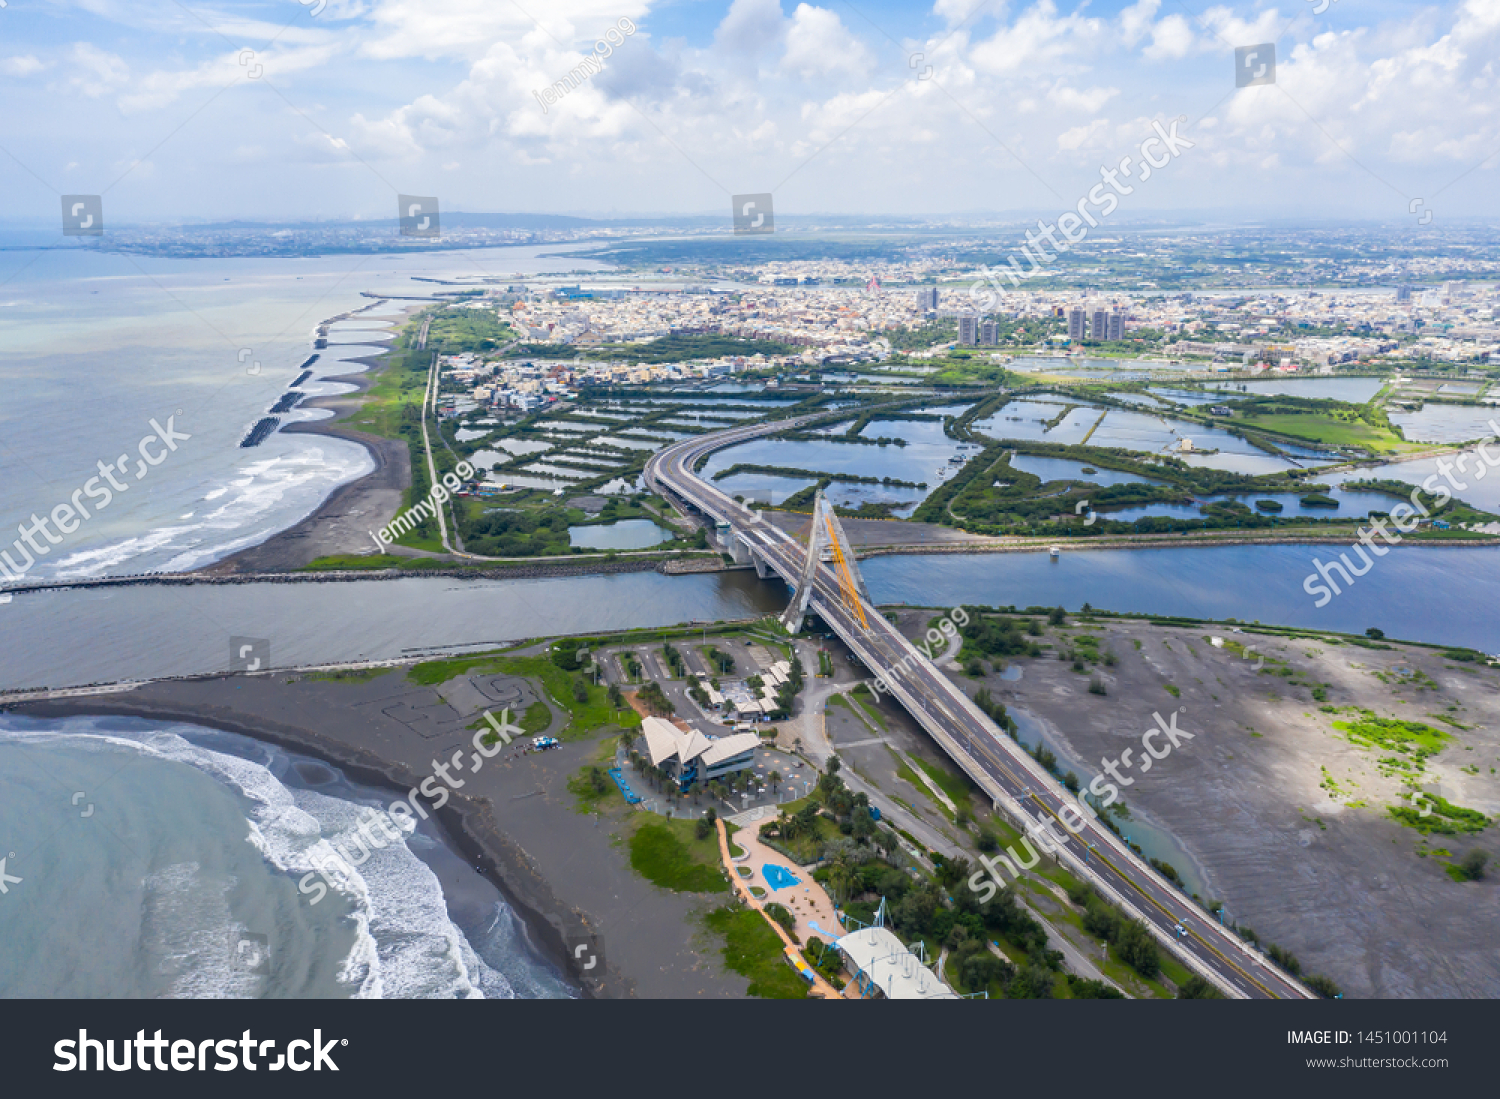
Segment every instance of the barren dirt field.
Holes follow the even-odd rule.
[[[1034,638],[1044,654],[1007,659],[1008,673],[987,659],[983,679],[949,671],[971,694],[984,685],[1015,714],[1028,744],[1039,735],[1058,756],[1059,771],[1075,770],[1085,784],[1131,747],[1134,767],[1120,766],[1130,818],[1120,822],[1123,831],[1161,829],[1186,865],[1169,858],[1203,894],[1225,902],[1226,916],[1297,955],[1305,971],[1326,974],[1357,997],[1498,997],[1500,992],[1500,869],[1493,862],[1482,881],[1458,881],[1450,869],[1473,847],[1499,855],[1500,769],[1500,668],[1450,660],[1439,650],[1382,641],[1369,648],[1353,642],[1260,635],[1251,627],[1168,627],[1137,620],[1069,619]],[[1194,736],[1144,772],[1141,734],[1180,708],[1176,724]],[[1460,808],[1481,812],[1492,824],[1464,818]],[[1058,658],[1059,649],[1082,658],[1082,667]],[[1393,819],[1391,808],[1408,811],[1411,825]],[[1435,782],[1438,801],[1418,794]],[[1094,676],[1106,693],[1090,693]]]

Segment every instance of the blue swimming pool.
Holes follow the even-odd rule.
[[[780,866],[772,864],[765,864],[762,868],[763,875],[772,892],[799,884],[799,879],[786,869]]]

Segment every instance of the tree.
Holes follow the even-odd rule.
[[[1142,921],[1127,920],[1120,923],[1118,937],[1115,945],[1120,957],[1143,977],[1154,978],[1160,970],[1160,950]]]
[[[1056,606],[1048,614],[1049,623],[1054,626],[1062,626],[1066,624],[1066,610],[1061,606]]]
[[[573,681],[572,692],[575,702],[585,705],[588,701],[588,685],[587,681],[583,676],[579,676]]]
[[[1176,999],[1221,999],[1225,998],[1219,990],[1203,977],[1194,974],[1179,986]]]
[[[779,772],[780,771],[773,770],[769,776],[772,788],[773,795],[782,777]]]
[[[1458,869],[1467,880],[1474,881],[1483,879],[1489,855],[1478,848],[1468,851],[1458,864]]]
[[[620,709],[624,707],[624,701],[622,693],[618,685],[614,683],[610,683],[608,690],[608,700],[612,709]]]
[[[1340,997],[1342,992],[1339,986],[1331,979],[1321,975],[1315,974],[1304,978],[1304,984],[1323,998],[1332,999]]]
[[[1365,635],[1372,639],[1378,640],[1384,638],[1385,634],[1381,629],[1374,627],[1370,627],[1365,631]]]

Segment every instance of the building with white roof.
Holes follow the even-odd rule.
[[[886,927],[870,926],[851,932],[837,940],[834,944],[843,956],[846,968],[852,973],[861,990],[868,995],[873,988],[887,999],[959,999],[958,994],[943,982]]]
[[[652,765],[663,769],[685,789],[698,782],[707,782],[733,772],[746,769],[753,764],[754,752],[759,744],[759,737],[752,733],[739,733],[724,737],[711,737],[696,729],[682,730],[671,722],[659,717],[649,716],[643,719],[642,732],[647,742],[648,756]]]

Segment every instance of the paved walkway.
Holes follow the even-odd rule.
[[[759,831],[776,820],[776,814],[768,813],[764,818],[744,824],[732,841],[747,852],[748,858],[738,861],[735,865],[750,869],[752,875],[748,882],[768,891],[765,900],[780,903],[791,912],[795,919],[794,934],[804,944],[813,936],[827,943],[842,936],[843,930],[832,901],[822,886],[811,878],[811,874],[795,864],[790,858],[760,842]],[[765,877],[763,868],[768,863],[781,866],[799,879],[797,885],[772,891]]]
[[[737,863],[731,858],[727,830],[723,819],[715,821],[718,833],[722,862],[736,891],[748,906],[758,911],[783,942],[786,955],[801,972],[811,973],[812,979],[809,995],[815,998],[830,999],[843,999],[842,995],[822,975],[811,969],[802,957],[800,948],[783,927],[765,912],[764,903],[753,896],[749,887],[753,883],[766,886],[757,869],[753,878],[747,881],[737,873],[737,867],[755,861],[755,855],[745,862]],[[744,837],[749,829],[741,829],[736,837]],[[813,887],[827,900],[820,887],[808,882]],[[743,838],[737,838],[736,843],[743,847]],[[754,847],[768,851],[756,842]],[[764,821],[755,826],[756,833]],[[834,921],[833,928],[840,926]],[[799,921],[799,929],[804,925]]]

